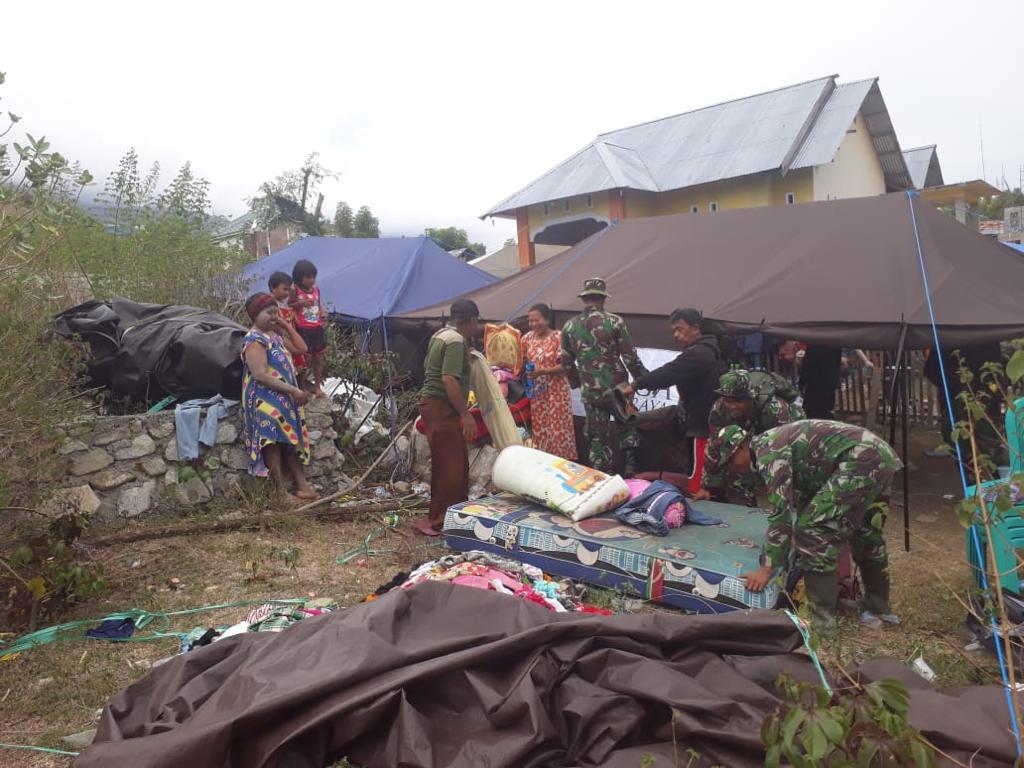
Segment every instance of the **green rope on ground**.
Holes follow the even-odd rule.
[[[800,633],[801,637],[822,682],[823,687],[831,696],[833,691],[828,681],[819,659],[810,641],[810,636],[802,620],[789,610],[783,611],[794,624]]]
[[[34,751],[67,756],[77,756],[81,753],[76,752],[53,749],[45,747],[28,745],[24,745],[6,744],[0,743],[0,748]]]
[[[384,525],[369,532],[365,538],[363,543],[347,551],[336,558],[336,564],[345,564],[361,555],[368,557],[373,557],[394,552],[394,549],[376,549],[370,548],[370,541],[377,536],[382,534],[387,530],[396,528],[400,520],[398,514],[392,513],[384,517]]]
[[[29,650],[34,647],[68,639],[81,639],[84,633],[68,636],[72,632],[79,629],[93,626],[108,620],[119,620],[132,619],[137,630],[143,629],[157,619],[164,621],[164,627],[147,635],[134,636],[112,642],[142,642],[173,637],[178,638],[185,637],[184,633],[168,631],[171,617],[188,615],[229,608],[268,604],[303,605],[308,601],[304,598],[264,599],[232,602],[168,612],[153,612],[137,609],[109,614],[103,618],[75,621],[49,627],[21,637],[6,646],[0,644],[0,658]]]

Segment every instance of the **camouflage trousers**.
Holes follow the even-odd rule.
[[[859,564],[872,564],[887,567],[888,558],[884,536],[884,526],[889,510],[889,498],[894,477],[901,464],[888,447],[859,446],[840,462],[832,476],[797,517],[793,531],[793,544],[796,554],[796,566],[806,571],[831,572],[836,570],[842,543],[849,543],[853,560]]]
[[[616,422],[609,408],[600,404],[584,403],[586,420],[585,430],[589,446],[589,462],[592,467],[608,474],[615,474],[614,455],[614,447],[617,443],[622,450],[635,449],[639,447],[639,431],[634,427],[628,427]]]

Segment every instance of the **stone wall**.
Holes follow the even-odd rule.
[[[43,510],[55,517],[70,505],[106,521],[135,517],[153,511],[170,511],[204,504],[231,493],[248,471],[248,458],[242,441],[240,406],[219,422],[215,447],[200,446],[200,459],[193,461],[179,461],[173,410],[151,415],[111,416],[77,421],[63,426],[64,440],[59,452],[66,460],[65,475],[60,487]],[[335,415],[330,400],[313,400],[306,408],[306,420],[311,442],[311,463],[306,469],[307,478],[323,489],[332,490],[344,477],[341,471],[344,458],[336,446]]]

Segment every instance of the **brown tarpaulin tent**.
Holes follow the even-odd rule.
[[[692,766],[724,765],[733,768],[764,765],[760,724],[779,702],[772,685],[783,671],[796,679],[817,680],[808,656],[797,654],[802,638],[787,616],[769,612],[736,612],[716,617],[654,613],[607,617],[553,612],[505,594],[440,583],[426,583],[335,614],[306,620],[278,634],[242,634],[175,658],[112,698],[103,712],[96,741],[75,760],[76,768],[127,766],[134,768],[321,768],[345,756],[361,768],[416,768],[582,766],[638,767],[647,754],[673,766],[673,733],[684,763],[690,747],[701,755]],[[1011,765],[1015,754],[1001,689],[986,686],[939,693],[898,663],[852,671],[866,679],[898,676],[912,687],[910,721],[945,752],[978,768]]]
[[[564,320],[581,308],[577,295],[586,277],[605,277],[611,295],[607,307],[626,318],[638,345],[674,349],[666,318],[673,308],[692,305],[733,332],[757,331],[832,346],[851,346],[877,350],[898,348],[904,323],[907,331],[906,348],[930,347],[933,342],[915,236],[915,217],[942,344],[948,348],[1024,335],[1024,310],[1020,309],[1024,282],[1024,257],[1005,246],[968,229],[918,196],[896,193],[877,197],[626,220],[601,231],[571,249],[531,269],[469,294],[487,320],[505,320],[523,316],[533,303],[547,302]],[[402,317],[435,320],[447,312],[448,303],[418,310]]]

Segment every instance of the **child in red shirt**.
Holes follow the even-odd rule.
[[[283,321],[288,323],[297,329],[295,312],[289,306],[292,288],[292,277],[286,273],[280,271],[272,273],[268,281],[268,286],[271,296],[278,302],[279,314]],[[308,372],[308,365],[307,355],[303,354],[298,355],[292,354],[293,364],[296,370],[297,381],[299,388],[306,389]]]
[[[313,263],[305,259],[297,261],[292,272],[293,283],[289,305],[294,312],[297,330],[307,344],[308,350],[307,357],[314,374],[316,397],[323,397],[323,358],[327,349],[325,323],[326,313],[321,304],[319,289],[316,285],[317,269]]]

